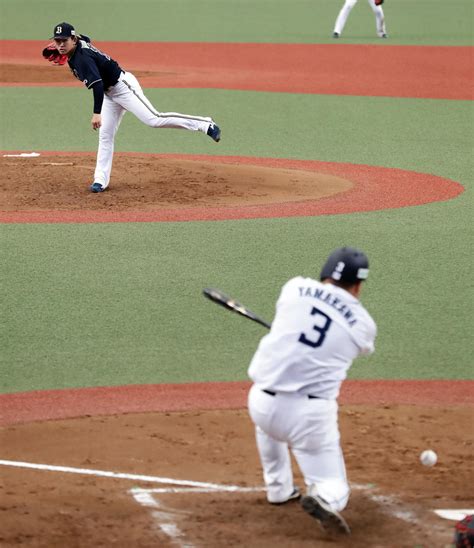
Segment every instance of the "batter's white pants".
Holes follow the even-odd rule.
[[[347,480],[344,460],[340,444],[340,437],[338,425],[338,405],[336,400],[312,399],[296,393],[278,393],[272,397],[253,384],[248,397],[248,407],[250,416],[256,427],[256,442],[262,466],[268,501],[273,503],[286,501],[294,489],[290,450],[293,454],[304,478],[307,490],[314,494],[314,485],[318,494],[327,501],[333,510],[340,511],[344,509],[349,499],[350,490]]]
[[[335,24],[334,31],[340,35],[341,35],[345,25],[348,17],[352,9],[357,2],[357,0],[345,0],[344,4],[340,11]],[[368,2],[373,11],[375,15],[376,25],[376,30],[379,37],[386,33],[386,29],[385,25],[384,14],[382,6],[376,6],[374,0],[368,0]]]
[[[94,182],[98,182],[105,188],[109,184],[114,151],[114,139],[125,112],[129,111],[145,124],[154,128],[171,128],[184,129],[206,133],[213,119],[207,117],[195,116],[171,112],[165,113],[157,112],[145,95],[136,77],[128,72],[124,72],[117,83],[105,93],[101,114],[102,118],[102,125],[99,131],[99,142],[96,166],[94,176]]]

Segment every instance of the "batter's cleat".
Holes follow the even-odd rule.
[[[215,142],[219,142],[221,138],[221,131],[218,125],[213,122],[212,122],[209,127],[207,131],[207,135],[211,137]]]
[[[106,190],[105,189],[100,183],[96,182],[94,182],[90,187],[91,192],[96,193],[102,192]]]
[[[388,39],[388,35],[385,33],[384,33],[380,35],[380,38],[383,39]]]
[[[333,37],[334,39],[338,39],[340,36],[341,35],[337,32],[333,32]]]
[[[304,510],[313,517],[318,520],[322,528],[329,533],[346,534],[346,535],[350,534],[350,528],[342,516],[336,511],[331,509],[328,503],[318,495],[313,496],[307,495],[301,498],[301,504]]]
[[[275,505],[280,505],[285,504],[291,501],[300,499],[301,495],[300,491],[299,491],[298,487],[295,487],[289,497],[285,500],[278,502],[270,502],[270,504]]]

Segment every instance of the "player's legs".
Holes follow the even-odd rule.
[[[273,439],[258,426],[256,426],[256,439],[259,455],[263,470],[264,481],[267,489],[267,500],[272,503],[278,503],[286,501],[290,496],[294,489],[290,455],[287,444]]]
[[[345,466],[341,448],[337,441],[325,448],[321,448],[316,452],[302,448],[291,448],[300,469],[304,477],[307,488],[308,494],[316,493],[324,499],[330,506],[333,510],[340,511],[344,509],[349,499],[350,489],[347,480]]]
[[[113,97],[113,100],[118,103],[126,110],[131,112],[141,121],[148,126],[156,128],[167,128],[184,129],[195,131],[207,132],[212,122],[212,118],[182,114],[173,112],[163,113],[158,112],[144,94],[138,81],[133,74],[126,72],[121,78],[110,93]]]
[[[288,446],[284,439],[276,439],[272,434],[276,425],[274,419],[278,403],[275,398],[263,392],[254,385],[249,392],[248,407],[250,416],[255,425],[257,447],[263,470],[264,481],[267,488],[267,500],[272,503],[287,501],[294,489],[291,461]]]
[[[99,131],[99,144],[95,171],[94,176],[94,182],[100,183],[104,189],[109,185],[110,177],[112,166],[114,150],[114,141],[117,130],[126,111],[118,104],[113,101],[105,94],[101,113],[102,119],[102,125]]]
[[[344,460],[340,444],[340,436],[338,426],[338,406],[336,400],[312,399],[305,399],[300,409],[290,439],[290,446],[305,480],[308,492],[315,486],[320,496],[330,505],[333,510],[340,511],[345,507],[348,501],[350,490],[347,480]]]
[[[381,5],[377,6],[373,0],[368,0],[368,2],[373,11],[375,15],[376,25],[376,32],[379,37],[386,37],[386,29],[385,24],[384,13]]]
[[[341,35],[345,25],[348,17],[352,9],[357,2],[357,0],[345,0],[345,2],[339,13],[335,23],[334,29],[334,33]]]

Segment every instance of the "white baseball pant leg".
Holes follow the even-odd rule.
[[[94,176],[94,182],[98,182],[105,188],[109,185],[113,159],[114,149],[114,138],[126,111],[125,109],[106,95],[105,95],[101,113],[102,119],[102,124],[99,130],[99,142],[98,151]]]
[[[374,0],[367,0],[374,13],[376,22],[376,31],[378,36],[381,37],[386,33],[385,21],[384,17],[384,13],[381,5],[377,6]]]
[[[168,128],[183,129],[207,133],[209,126],[213,123],[211,118],[177,113],[173,112],[165,113],[158,112],[144,94],[139,82],[133,74],[125,72],[120,78],[116,85],[106,92],[102,109],[102,126],[99,131],[99,144],[94,182],[98,182],[105,188],[109,184],[113,158],[115,135],[125,112],[128,111],[135,115],[142,123],[154,128]]]
[[[287,443],[273,439],[262,429],[257,424],[255,429],[257,446],[262,465],[264,481],[267,489],[267,500],[271,503],[279,503],[287,500],[293,491],[294,487],[293,476],[290,455]]]
[[[138,81],[133,74],[126,72],[121,77],[119,81],[109,95],[114,101],[118,103],[126,110],[131,112],[141,121],[148,126],[156,128],[167,128],[184,129],[194,131],[199,131],[206,133],[212,122],[212,118],[177,113],[175,112],[161,113],[156,110],[144,94]]]
[[[356,0],[345,0],[345,2],[339,13],[335,23],[334,32],[341,35],[347,20],[352,9],[358,1]]]
[[[275,396],[268,395],[255,385],[249,391],[248,406],[250,415],[256,427],[256,440],[269,502],[281,502],[288,499],[293,489],[293,478],[289,448],[293,453],[304,478],[308,493],[313,495],[316,491],[335,511],[342,511],[347,504],[350,493],[340,441],[337,418],[338,406],[336,400],[310,399],[303,395],[279,393]]]

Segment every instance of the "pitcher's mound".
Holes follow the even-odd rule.
[[[93,181],[95,154],[85,153],[66,155],[42,155],[34,158],[6,157],[0,158],[1,179],[0,184],[3,211],[32,210],[98,210],[129,211],[189,208],[195,207],[204,208],[290,203],[316,200],[346,191],[354,186],[352,182],[338,176],[310,171],[243,164],[214,161],[194,160],[135,154],[115,154],[111,185],[105,193],[91,194],[88,188]]]

